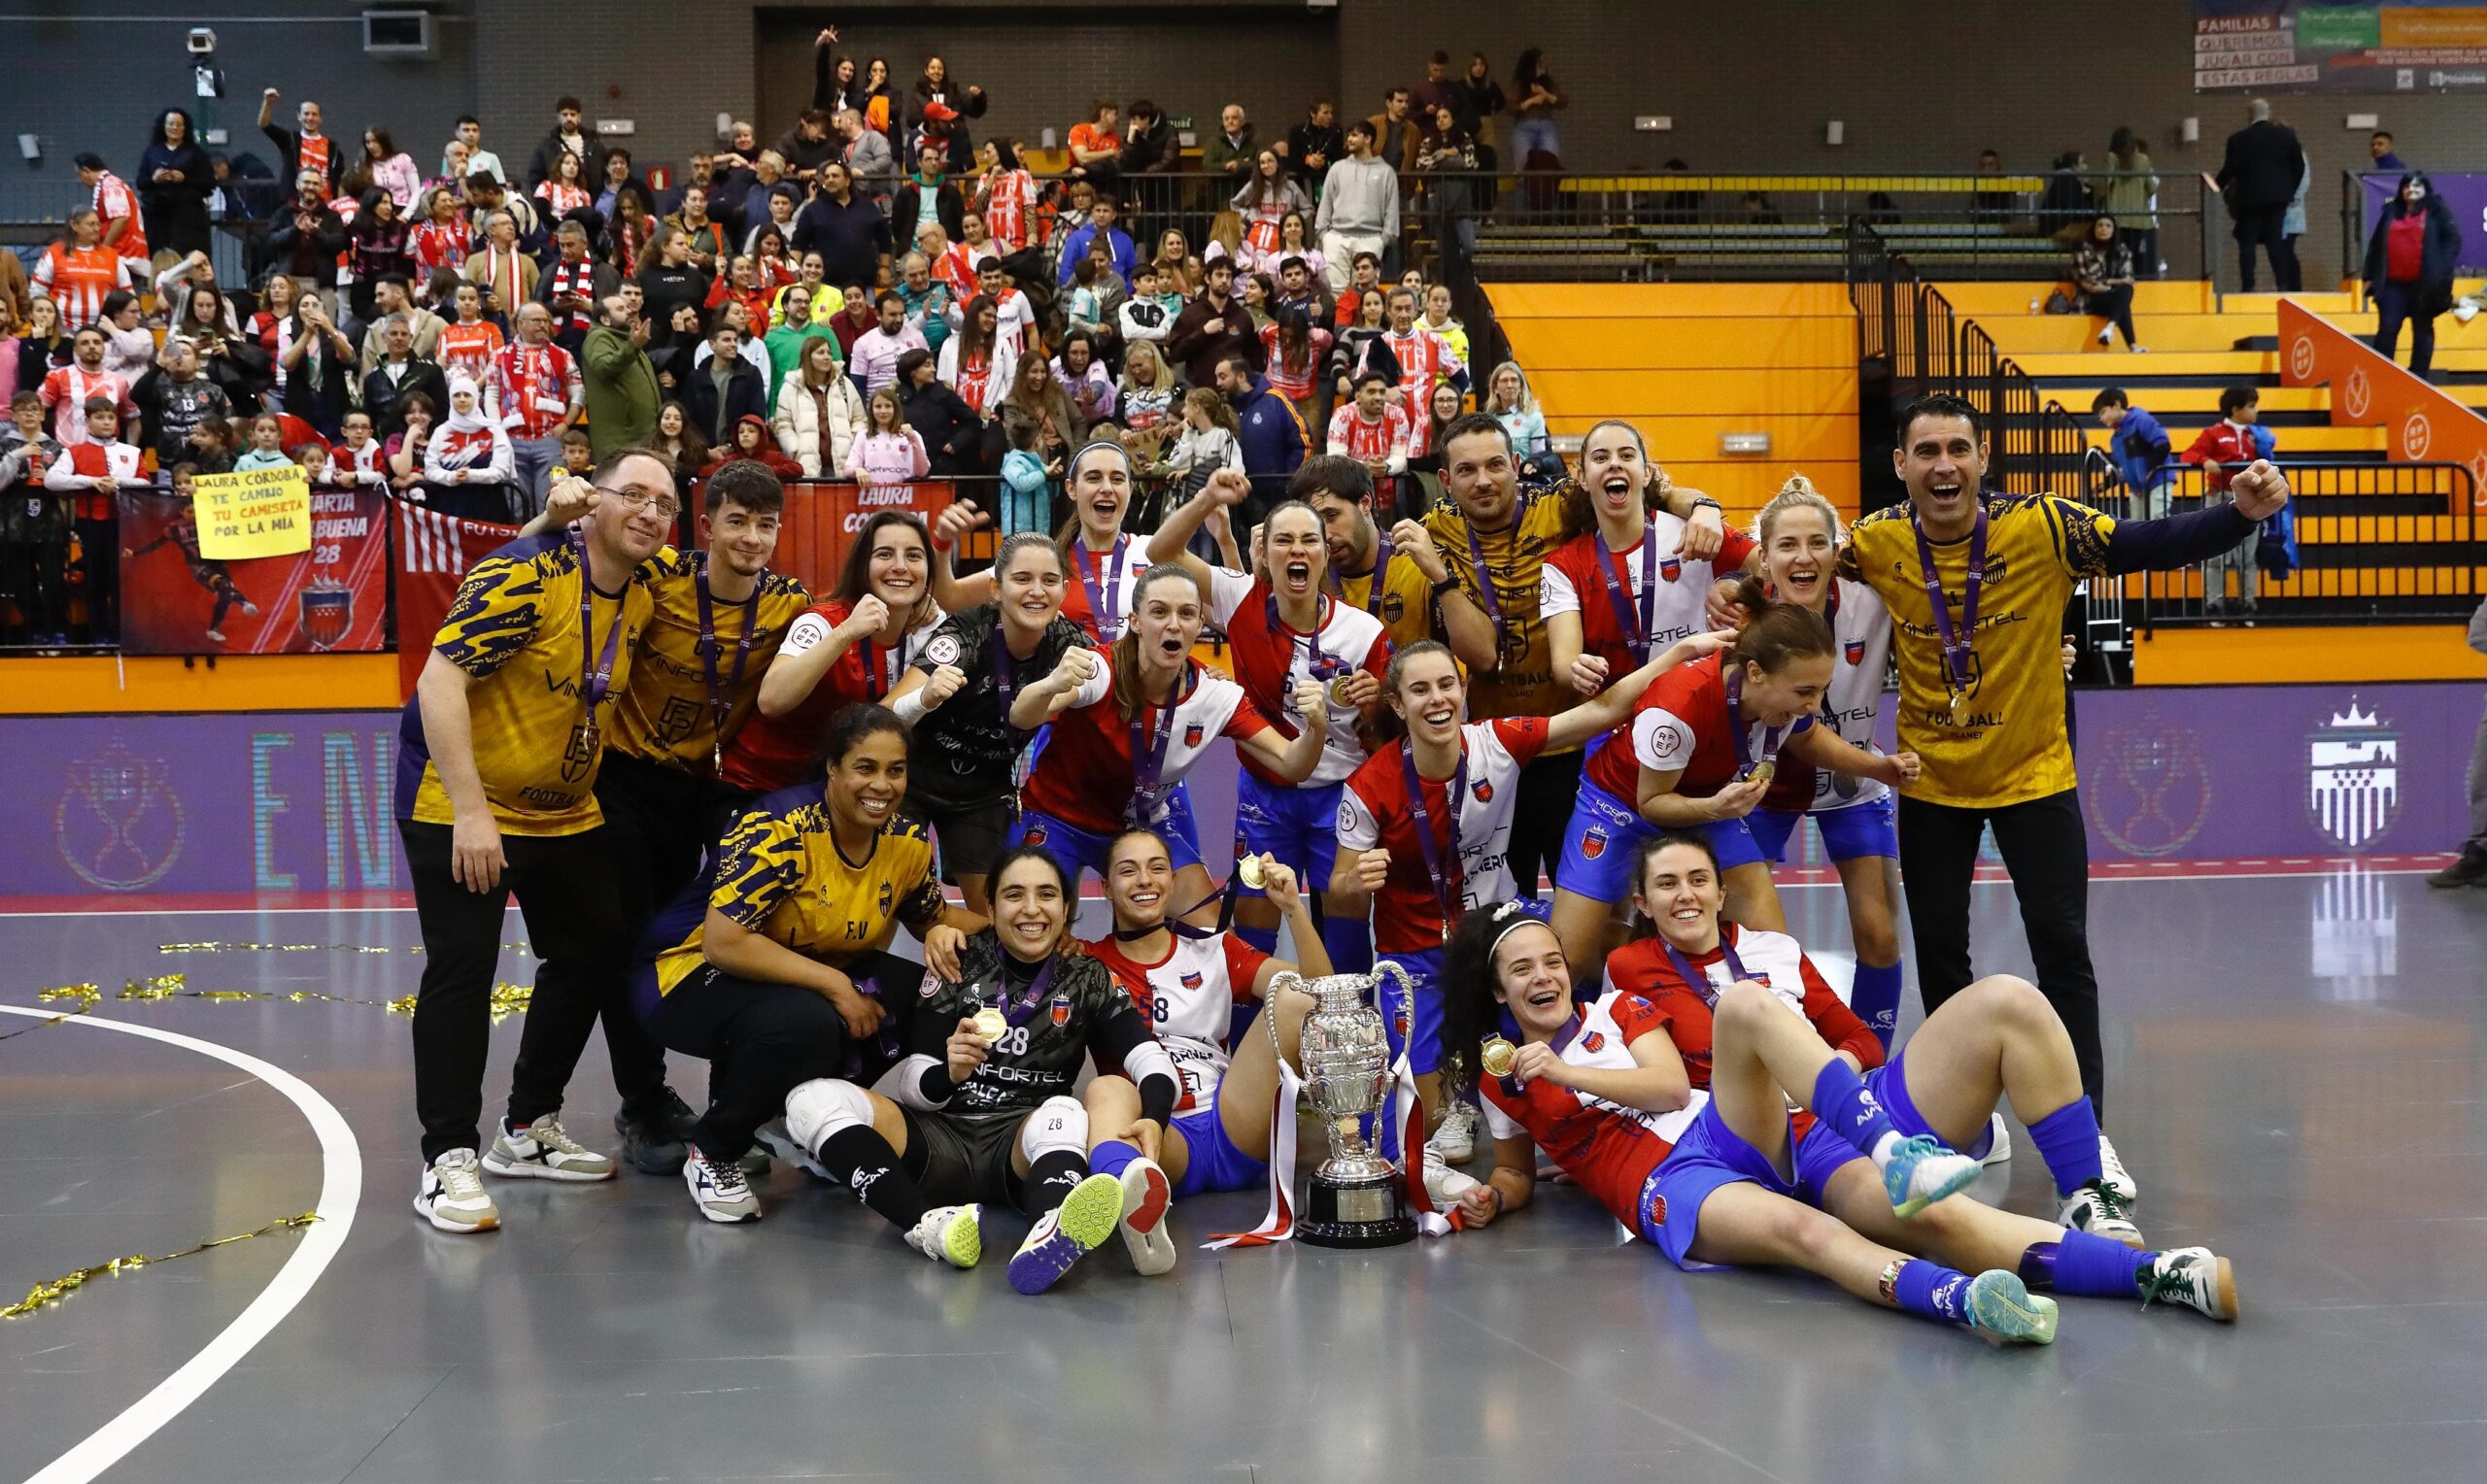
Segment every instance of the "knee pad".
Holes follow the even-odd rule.
[[[787,1130],[801,1147],[817,1152],[828,1135],[846,1128],[873,1125],[870,1096],[847,1081],[833,1079],[817,1079],[801,1083],[788,1094],[786,1101]]]
[[[1085,1155],[1088,1139],[1088,1116],[1083,1106],[1075,1098],[1059,1096],[1045,1099],[1022,1124],[1019,1138],[1021,1152],[1032,1164],[1046,1153],[1063,1152]]]

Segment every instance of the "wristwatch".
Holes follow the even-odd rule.
[[[1690,508],[1696,511],[1705,507],[1720,511],[1723,515],[1723,508],[1720,501],[1707,495],[1698,495],[1690,501]]]
[[[1437,597],[1457,588],[1459,585],[1455,576],[1447,575],[1445,578],[1431,585],[1431,593]]]

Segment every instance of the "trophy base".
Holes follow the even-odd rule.
[[[1311,1245],[1344,1249],[1377,1248],[1401,1244],[1416,1238],[1415,1221],[1404,1211],[1402,1192],[1395,1177],[1341,1182],[1326,1181],[1316,1174],[1311,1185],[1304,1214],[1297,1227],[1297,1239]]]

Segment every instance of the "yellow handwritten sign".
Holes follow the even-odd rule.
[[[197,477],[193,484],[200,556],[211,559],[240,559],[299,555],[311,550],[313,533],[308,477],[302,467],[288,466]]]

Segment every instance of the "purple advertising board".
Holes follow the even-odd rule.
[[[2429,175],[2432,187],[2445,203],[2461,234],[2462,245],[2455,267],[2466,269],[2487,268],[2487,173]],[[2401,172],[2363,175],[2363,227],[2367,239],[2370,241],[2379,212],[2392,201],[2402,179]],[[2352,265],[2351,273],[2359,271],[2358,265]]]
[[[15,848],[0,856],[0,896],[402,891],[407,884],[391,810],[397,719],[394,712],[0,718],[0,755],[13,759],[13,787],[0,795],[0,826]],[[2467,817],[2462,784],[2483,695],[2475,684],[2085,690],[2076,698],[2077,752],[2094,862],[2418,854],[2454,849]],[[1230,753],[1216,753],[1189,777],[1201,835],[1215,856],[1232,832],[1235,771]],[[1803,831],[1801,864],[1821,864],[1812,831]]]

